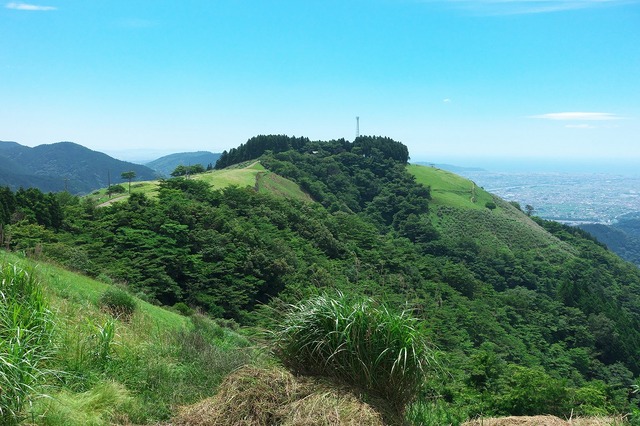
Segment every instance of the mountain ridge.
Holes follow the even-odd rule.
[[[75,194],[87,193],[100,188],[108,186],[110,180],[112,185],[120,182],[120,173],[128,171],[134,171],[137,179],[148,180],[156,177],[155,172],[148,167],[115,159],[101,152],[95,151],[73,142],[61,142],[39,145],[33,148],[21,145],[16,142],[8,142],[0,141],[0,185],[4,185],[14,189],[21,187],[35,187],[46,192],[54,192],[66,190]]]

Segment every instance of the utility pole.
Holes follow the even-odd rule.
[[[356,116],[356,137],[357,139],[360,135],[359,124],[359,116]]]

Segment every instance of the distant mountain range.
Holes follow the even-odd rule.
[[[75,194],[82,194],[108,186],[109,181],[113,184],[122,182],[121,173],[133,170],[136,174],[135,180],[151,180],[157,178],[157,173],[149,167],[115,159],[103,153],[91,150],[81,145],[70,142],[63,142],[41,145],[32,148],[13,142],[6,142],[0,141],[0,186],[7,186],[15,190],[20,187],[36,187],[45,192],[53,192],[65,190]]]
[[[156,171],[159,175],[167,177],[180,165],[186,166],[200,164],[206,168],[210,163],[213,167],[221,154],[217,153],[213,153],[206,151],[199,151],[195,152],[186,152],[167,155],[145,164],[148,167]]]

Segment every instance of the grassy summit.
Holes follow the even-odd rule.
[[[213,170],[193,175],[189,179],[205,182],[213,189],[222,189],[230,186],[249,187],[256,189],[260,192],[268,193],[279,196],[306,201],[310,201],[310,197],[294,182],[267,170],[257,161],[252,161],[219,170]],[[157,197],[160,180],[144,181],[132,183],[132,193],[141,193],[151,197]],[[113,194],[110,199],[105,188],[91,194],[90,198],[103,205],[118,201],[124,201],[128,198],[128,194]]]

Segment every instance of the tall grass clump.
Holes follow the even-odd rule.
[[[433,361],[432,352],[427,345],[423,334],[418,327],[418,321],[406,311],[395,313],[367,298],[351,298],[339,293],[334,296],[323,294],[291,307],[274,333],[276,354],[287,367],[298,373],[328,377],[358,388],[367,392],[373,396],[382,398],[396,410],[402,411],[407,403],[414,399],[424,382],[426,369]]]
[[[53,353],[53,319],[40,285],[32,273],[8,262],[0,267],[0,424],[17,424],[20,420],[24,408],[29,405],[38,393],[38,388],[46,379],[50,372],[46,368],[45,363]]]

